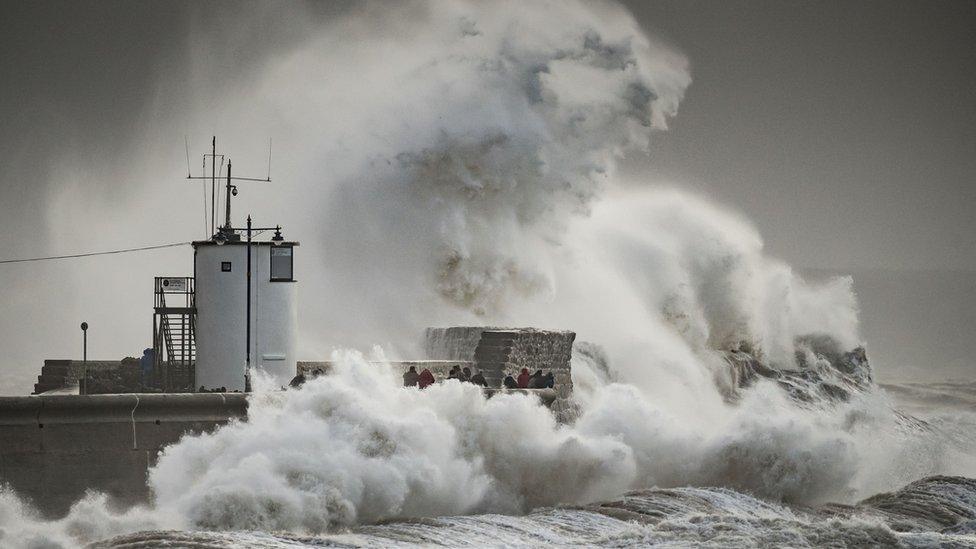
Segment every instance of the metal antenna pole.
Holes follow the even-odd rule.
[[[267,180],[270,181],[271,162],[272,140],[269,136],[269,152],[268,165]]]
[[[185,135],[185,148],[188,173],[187,177],[189,178],[191,176],[190,165],[189,153],[188,146],[188,137],[189,136]]]
[[[215,213],[216,187],[215,183],[216,179],[216,137],[213,136],[212,146],[213,154],[211,162],[212,168],[212,191],[211,208],[212,212],[211,217],[211,233],[215,232]]]
[[[231,181],[243,181],[270,182],[270,145],[269,149],[269,176],[265,178],[235,177],[232,174],[230,159],[216,153],[216,135],[212,140],[212,153],[203,155],[204,164],[203,168],[205,173],[206,157],[211,157],[211,174],[209,178],[205,175],[197,176],[188,175],[187,180],[211,180],[211,213],[210,228],[212,237],[216,238],[226,232],[230,234],[234,232],[231,222],[231,198],[237,194],[237,188]],[[216,204],[220,198],[219,189],[216,185],[217,175],[223,176],[223,163],[226,158],[228,165],[228,172],[226,178],[225,215],[224,223],[218,228],[216,224],[217,217],[216,212]],[[219,155],[221,162],[219,172],[216,163],[216,159]],[[235,241],[240,239],[236,236]],[[206,207],[206,198],[204,202]]]

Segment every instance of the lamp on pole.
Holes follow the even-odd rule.
[[[88,375],[87,364],[87,336],[88,322],[82,322],[80,326],[83,333],[83,362],[84,374],[83,393],[87,395],[87,379]]]

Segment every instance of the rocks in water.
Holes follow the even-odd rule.
[[[752,354],[741,350],[725,351],[723,355],[729,367],[732,388],[726,395],[731,401],[737,398],[738,389],[747,388],[762,379],[773,380],[796,401],[807,403],[826,401],[840,402],[849,400],[852,393],[866,390],[873,386],[871,369],[864,348],[860,347],[847,351],[842,351],[836,341],[827,336],[810,336],[796,340],[796,368],[774,368]]]

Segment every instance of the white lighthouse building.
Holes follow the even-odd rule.
[[[210,390],[224,388],[228,391],[244,391],[248,374],[259,372],[272,376],[278,384],[286,384],[296,373],[297,286],[294,276],[294,251],[299,243],[284,241],[279,232],[272,241],[253,241],[249,244],[236,234],[193,243],[196,315],[196,340],[195,387]]]
[[[238,195],[233,181],[270,181],[270,169],[268,179],[232,177],[229,159],[226,167],[225,220],[209,240],[194,241],[194,271],[192,277],[156,277],[153,327],[155,368],[164,391],[246,391],[257,375],[270,376],[276,385],[286,385],[296,374],[297,302],[294,255],[299,243],[285,240],[279,227],[254,227],[249,216],[243,228],[231,225],[231,197]],[[213,204],[217,202],[216,160],[223,164],[223,156],[217,154],[214,139],[214,151],[203,158],[211,160],[212,175],[187,179],[211,180]],[[212,214],[212,225],[216,225],[216,217]]]

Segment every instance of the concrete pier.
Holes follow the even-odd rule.
[[[164,394],[70,395],[15,397],[0,397],[0,482],[8,484],[22,497],[26,498],[48,518],[60,517],[90,488],[105,492],[120,504],[127,505],[148,501],[146,474],[163,447],[179,440],[184,434],[208,431],[231,420],[246,418],[246,395],[232,393],[216,394]]]

